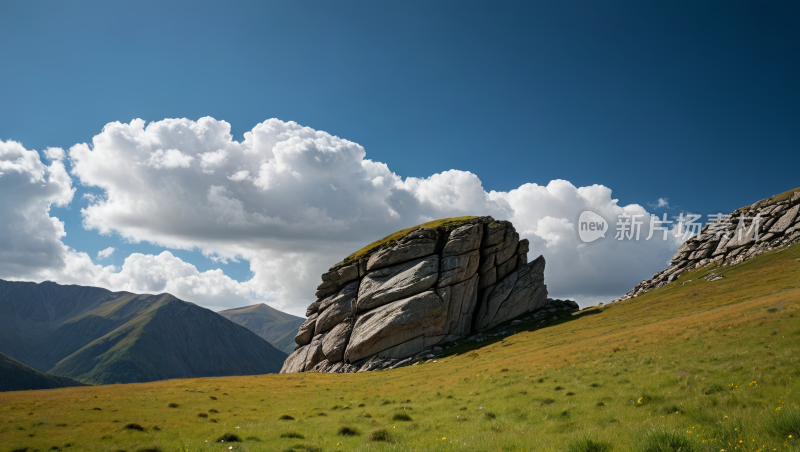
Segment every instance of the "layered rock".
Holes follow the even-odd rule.
[[[547,291],[544,282],[544,257],[528,262],[529,242],[521,239],[510,221],[495,221],[491,216],[445,221],[437,228],[416,228],[395,242],[370,249],[356,261],[353,257],[322,275],[322,283],[317,289],[317,300],[307,308],[307,321],[301,326],[295,339],[298,346],[285,362],[281,372],[358,372],[397,366],[426,349],[484,331],[540,308],[547,302]]]
[[[714,265],[724,267],[734,265],[774,249],[790,245],[800,241],[800,190],[756,202],[752,205],[740,209],[706,225],[699,233],[682,244],[672,258],[670,266],[666,269],[653,275],[650,279],[643,281],[616,302],[632,298],[674,282],[684,271]]]

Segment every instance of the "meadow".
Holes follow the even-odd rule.
[[[685,452],[800,451],[800,360],[800,247],[794,245],[728,268],[707,268],[684,273],[677,282],[634,299],[587,309],[553,321],[499,327],[482,342],[473,341],[448,350],[443,357],[401,369],[353,374],[300,374],[172,380],[139,384],[97,386],[0,393],[0,450],[163,451],[457,451],[681,451]],[[712,283],[703,278],[713,272],[724,277]]]

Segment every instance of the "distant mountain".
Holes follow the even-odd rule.
[[[300,326],[304,323],[305,319],[279,311],[263,303],[254,305],[217,312],[222,316],[254,332],[277,348],[288,354],[292,353],[297,345],[294,340]]]
[[[142,295],[81,286],[64,286],[54,283],[11,282],[0,280],[0,351],[41,371],[96,384],[138,382],[184,377],[244,375],[278,372],[287,355],[250,331],[202,307],[180,300],[169,294]]]
[[[5,355],[0,352],[0,392],[5,391],[12,391],[42,389],[48,389],[75,386],[84,386],[84,384],[68,378],[51,375],[43,373]]]

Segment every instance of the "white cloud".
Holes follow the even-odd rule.
[[[178,168],[176,167],[188,168],[194,157],[184,154],[176,149],[169,149],[165,152],[162,148],[150,153],[150,157],[147,162],[148,165],[156,169],[168,168]]]
[[[48,147],[44,152],[46,158],[52,161],[59,161],[65,159],[65,152],[63,149],[59,148]]]
[[[103,250],[102,250],[97,253],[97,260],[101,260],[109,257],[113,254],[116,249],[112,247],[109,247]]]
[[[69,149],[72,172],[79,182],[102,191],[82,211],[85,227],[104,233],[117,233],[130,242],[145,241],[173,249],[198,249],[215,260],[246,259],[254,276],[250,281],[236,282],[218,270],[202,272],[168,252],[154,255],[131,254],[120,268],[95,266],[84,252],[65,251],[59,270],[47,273],[60,282],[84,282],[111,288],[143,292],[166,291],[202,305],[231,307],[256,301],[269,301],[277,308],[300,314],[311,301],[321,273],[353,251],[396,230],[436,218],[461,215],[490,215],[513,222],[523,238],[531,239],[531,259],[543,253],[547,260],[546,281],[552,295],[589,300],[618,297],[651,273],[659,270],[678,245],[673,241],[616,242],[610,237],[588,246],[579,242],[573,226],[581,209],[590,208],[611,220],[619,213],[648,214],[638,205],[620,206],[605,186],[576,187],[567,181],[555,180],[546,185],[526,184],[508,192],[485,191],[477,174],[454,169],[424,178],[401,178],[383,163],[368,160],[363,146],[292,122],[271,119],[255,126],[240,143],[232,140],[229,123],[205,117],[197,121],[176,118],[153,122],[109,123],[91,144],[77,144]],[[25,164],[33,168],[44,167],[38,158]],[[47,218],[47,205],[40,204],[41,215]],[[181,168],[165,177],[163,170]]]
[[[9,278],[28,275],[48,269],[64,267],[66,259],[67,251],[61,240],[65,233],[63,223],[57,218],[49,216],[50,205],[65,206],[71,201],[75,190],[72,186],[72,182],[61,160],[54,159],[49,166],[43,164],[38,153],[24,148],[20,143],[12,141],[0,142],[0,210],[2,217],[0,224],[0,277]],[[56,158],[58,154],[50,148],[50,155]]]

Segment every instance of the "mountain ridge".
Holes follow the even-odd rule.
[[[86,386],[83,383],[64,377],[43,373],[29,366],[2,353],[0,353],[0,392],[11,391],[46,389],[50,389],[77,386]]]
[[[153,295],[116,292],[85,286],[64,286],[50,282],[38,283],[0,281],[0,316],[3,333],[0,337],[0,351],[23,363],[28,359],[34,369],[97,384],[157,380],[182,377],[264,374],[278,371],[287,355],[249,330],[209,310],[166,294]]]
[[[220,315],[252,331],[277,348],[288,354],[292,353],[296,345],[293,337],[306,319],[279,311],[263,303],[216,312]]]

